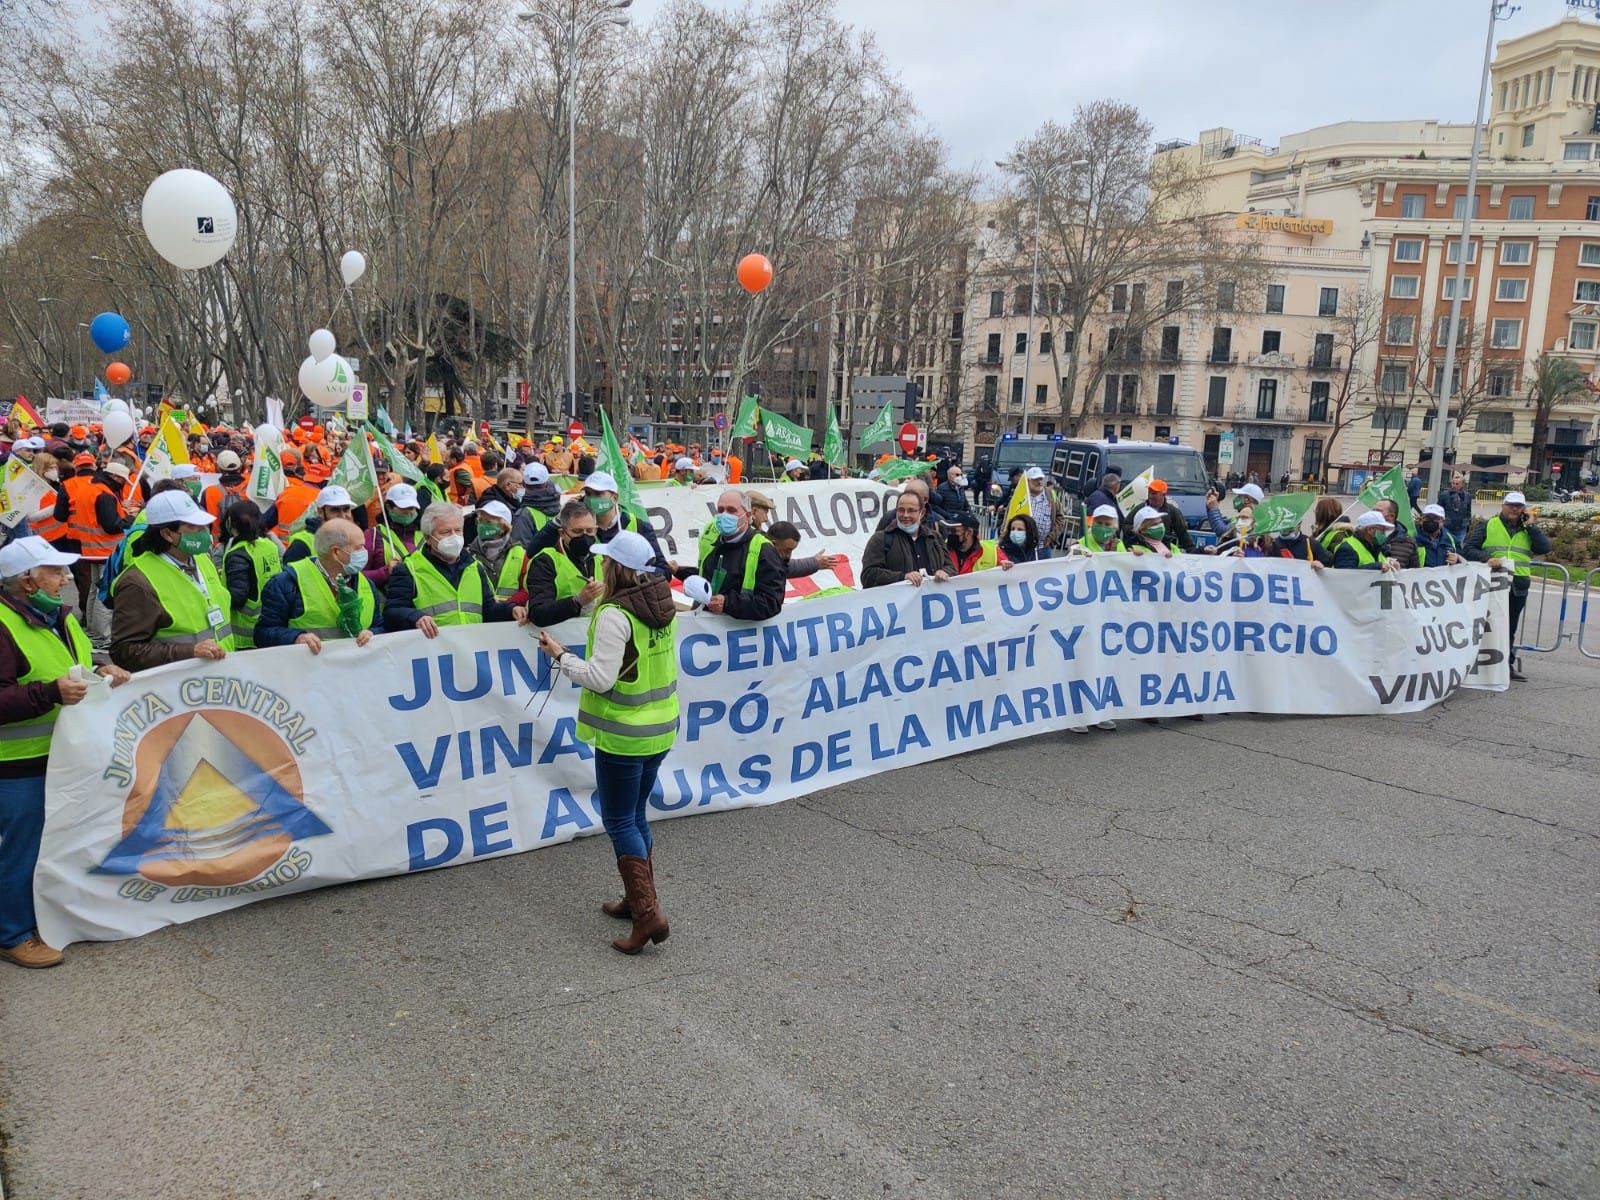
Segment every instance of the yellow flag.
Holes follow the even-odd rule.
[[[443,462],[442,452],[439,444],[436,435],[430,434],[426,443],[430,464],[437,464]]]
[[[1013,518],[1019,515],[1031,515],[1031,501],[1026,476],[1019,479],[1004,521],[1007,527]]]

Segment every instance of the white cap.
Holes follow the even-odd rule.
[[[213,523],[213,517],[198,506],[186,492],[179,490],[162,492],[153,496],[145,507],[147,525],[158,526],[177,522],[195,525],[209,525]]]
[[[784,469],[786,473],[790,471],[806,469],[805,465],[798,459],[791,459],[786,462]]]
[[[28,436],[14,442],[13,449],[25,449],[37,451],[45,449],[46,445],[44,440],[36,436]]]
[[[223,450],[217,456],[216,461],[219,471],[238,470],[242,465],[241,457],[233,450]]]
[[[37,536],[27,536],[16,539],[0,550],[0,578],[11,578],[19,576],[36,567],[47,566],[68,566],[78,561],[80,556],[76,554],[58,552],[47,539]]]
[[[642,570],[652,565],[655,557],[650,544],[643,536],[630,530],[621,530],[607,543],[594,545],[592,552],[597,557],[609,558],[623,566],[636,570]]]
[[[1436,516],[1442,518],[1447,517],[1445,511],[1441,505],[1435,504],[1428,504],[1422,510],[1422,514],[1426,516]]]
[[[194,478],[200,474],[197,468],[191,463],[179,463],[172,467],[170,478],[180,481],[185,479]]]
[[[601,471],[595,471],[584,480],[583,487],[587,490],[597,492],[619,493],[619,488],[613,476],[607,472]]]
[[[674,471],[694,470],[696,465],[690,456],[680,456],[674,463]]]
[[[701,605],[709,604],[712,594],[709,581],[701,575],[692,575],[684,580],[683,591],[694,603]]]
[[[421,507],[416,488],[408,483],[397,483],[390,487],[384,496],[385,502],[396,508],[416,510]]]
[[[1380,512],[1370,511],[1362,514],[1357,520],[1356,525],[1357,530],[1369,528],[1394,529],[1394,527]]]
[[[1025,478],[1031,480],[1041,480],[1046,478],[1046,474],[1041,467],[1031,466],[1025,471]]]
[[[1147,521],[1154,520],[1164,520],[1166,514],[1162,511],[1146,505],[1140,508],[1135,515],[1133,522],[1135,528]]]
[[[525,484],[540,485],[547,483],[550,477],[550,472],[543,463],[533,462],[523,466],[523,480]]]
[[[107,462],[101,469],[106,473],[126,481],[129,477],[130,471],[126,463],[114,459]]]
[[[478,514],[490,517],[503,522],[509,525],[513,519],[511,511],[502,501],[492,500],[476,508]]]
[[[354,502],[347,489],[338,485],[328,485],[321,488],[316,501],[316,507],[320,508],[331,507],[354,507]]]
[[[1245,495],[1258,503],[1264,502],[1264,493],[1257,484],[1247,483],[1241,487],[1230,490],[1233,495]]]
[[[1095,519],[1104,517],[1114,520],[1119,520],[1119,514],[1116,508],[1110,505],[1101,505],[1096,508],[1091,515],[1091,519]]]
[[[1506,494],[1503,498],[1502,503],[1511,505],[1526,506],[1526,501],[1525,496],[1519,491],[1513,491]]]

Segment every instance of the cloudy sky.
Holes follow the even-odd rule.
[[[1488,0],[1211,0],[1136,4],[1120,0],[839,0],[840,13],[852,24],[872,31],[933,129],[951,146],[956,163],[988,166],[1045,119],[1069,120],[1075,104],[1106,96],[1133,102],[1152,120],[1158,139],[1194,139],[1202,128],[1225,126],[1275,144],[1281,135],[1345,119],[1428,119],[1469,122],[1476,102]],[[1499,25],[1496,38],[1518,36],[1559,21],[1567,11],[1564,0],[1523,0],[1521,11]],[[663,0],[635,0],[634,12],[647,21]]]

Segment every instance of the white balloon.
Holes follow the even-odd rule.
[[[102,420],[102,430],[106,445],[112,448],[120,446],[132,438],[136,428],[134,418],[125,411],[109,411],[104,414]]]
[[[233,201],[226,189],[212,177],[197,170],[179,169],[166,172],[150,184],[143,197],[141,212],[142,227],[153,248],[166,260],[179,268],[193,270],[209,266],[220,260],[232,246],[236,237],[237,217]]]
[[[130,412],[128,405],[120,398],[112,397],[105,402],[102,408],[102,415],[118,412],[126,413]]]
[[[362,252],[355,250],[349,250],[343,255],[340,262],[340,270],[343,281],[346,286],[351,286],[364,274],[366,267],[366,259]]]
[[[308,345],[312,358],[320,363],[336,351],[337,345],[334,334],[329,329],[321,328],[314,331],[309,337]]]
[[[262,424],[254,428],[254,438],[257,445],[270,446],[276,446],[282,443],[284,433],[278,427],[268,424]]]
[[[302,363],[298,375],[299,386],[308,399],[318,408],[338,408],[348,404],[355,379],[355,374],[349,363],[339,355],[334,354],[320,363],[310,356]]]

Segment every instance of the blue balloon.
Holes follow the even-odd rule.
[[[105,353],[114,353],[125,347],[131,339],[131,331],[128,323],[119,313],[108,311],[96,316],[91,323],[89,329],[91,339],[99,350]]]

